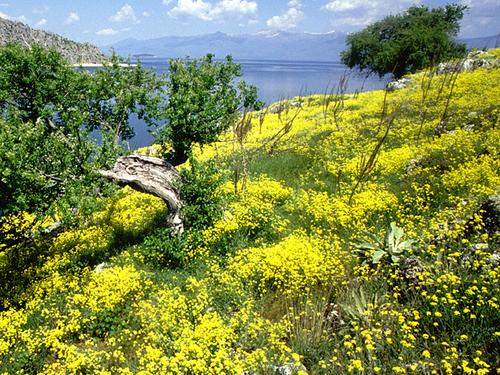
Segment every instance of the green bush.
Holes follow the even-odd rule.
[[[185,250],[187,242],[185,234],[181,234],[175,235],[169,227],[158,228],[158,229],[150,235],[145,238],[140,248],[140,252],[144,257],[145,261],[150,264],[163,267],[176,268],[182,266],[185,260]]]
[[[214,161],[204,162],[199,162],[191,158],[191,169],[182,169],[179,188],[184,205],[182,209],[182,215],[186,229],[203,229],[213,224],[214,220],[219,218],[222,212],[223,198],[219,189],[223,182],[223,177]]]

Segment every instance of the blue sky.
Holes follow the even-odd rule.
[[[122,1],[110,0],[93,1],[73,0],[0,0],[0,17],[18,20],[29,24],[33,27],[55,32],[78,41],[87,41],[101,45],[106,45],[119,40],[132,37],[142,39],[171,35],[193,35],[220,31],[231,34],[252,33],[265,29],[270,29],[322,33],[335,30],[349,32],[356,31],[388,14],[397,13],[412,5],[421,4],[429,6],[440,6],[449,2],[438,0],[243,0],[127,0]],[[472,37],[493,35],[500,33],[500,0],[459,0],[470,8],[462,23],[461,36]]]

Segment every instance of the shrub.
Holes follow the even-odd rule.
[[[195,229],[202,229],[212,225],[214,221],[220,217],[222,212],[223,197],[219,188],[220,188],[223,182],[223,177],[217,165],[214,161],[200,162],[193,158],[190,160],[191,168],[182,169],[179,188],[183,202],[182,214],[185,227]]]

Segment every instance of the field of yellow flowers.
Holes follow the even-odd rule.
[[[189,229],[177,239],[160,227],[167,210],[159,199],[124,188],[99,202],[95,211],[81,219],[75,227],[32,245],[22,254],[10,254],[0,246],[0,267],[18,256],[31,260],[9,286],[12,297],[0,302],[0,374],[422,374],[500,374],[500,250],[499,231],[500,195],[500,131],[499,126],[500,68],[438,75],[430,70],[413,75],[407,87],[400,90],[304,97],[276,104],[244,120],[212,146],[195,151],[198,163],[213,163],[223,180],[216,192],[219,214],[206,224]],[[11,226],[30,225],[28,213],[3,224],[5,234]],[[489,52],[491,58],[500,58],[499,48]]]

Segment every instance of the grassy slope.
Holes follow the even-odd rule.
[[[189,232],[183,246],[189,259],[182,269],[170,270],[146,263],[140,239],[154,227],[165,210],[159,200],[126,189],[104,203],[103,208],[75,230],[61,234],[51,242],[42,266],[34,264],[31,274],[40,277],[20,299],[25,305],[0,312],[0,373],[30,372],[53,373],[242,373],[246,370],[270,374],[281,364],[302,362],[310,373],[494,373],[500,353],[499,264],[491,261],[493,252],[498,254],[498,233],[484,225],[479,207],[488,197],[498,193],[500,183],[498,111],[500,96],[500,69],[429,78],[422,74],[413,76],[410,86],[394,93],[374,92],[345,97],[344,108],[334,116],[335,101],[325,113],[325,96],[303,98],[302,108],[267,115],[262,123],[254,118],[251,131],[240,145],[231,133],[215,145],[197,153],[200,160],[215,159],[230,178],[221,191],[231,196],[223,217],[201,232]],[[355,245],[363,240],[376,241],[366,233],[384,237],[392,221],[404,230],[404,237],[415,241],[412,249],[396,264],[386,255],[378,265],[371,262],[372,251],[358,252]],[[100,273],[92,269],[103,259],[110,264]],[[293,119],[289,132],[279,139],[280,130]]]

